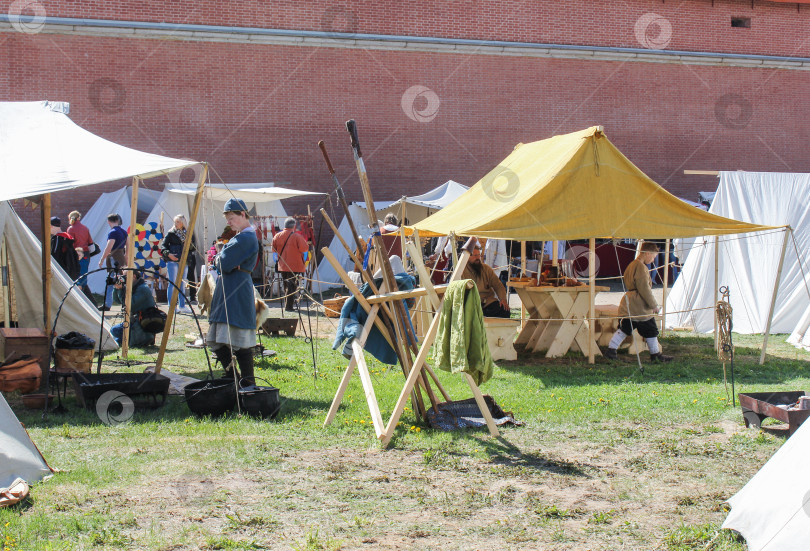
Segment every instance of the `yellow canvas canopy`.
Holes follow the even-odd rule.
[[[589,238],[629,238],[660,239],[743,233],[773,229],[769,226],[746,223],[711,214],[688,204],[669,193],[642,172],[609,141],[601,127],[592,127],[585,130],[527,144],[519,144],[511,154],[453,203],[414,226],[422,236],[449,234],[519,240],[567,240]]]

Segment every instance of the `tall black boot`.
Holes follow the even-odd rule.
[[[240,386],[250,386],[255,384],[254,373],[254,363],[253,348],[242,348],[234,354],[236,358],[242,378],[242,382]]]
[[[215,350],[214,354],[221,365],[225,372],[224,376],[227,378],[231,378],[234,376],[233,369],[231,365],[233,358],[231,351],[230,346],[226,345]]]

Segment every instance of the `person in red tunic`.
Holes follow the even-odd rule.
[[[295,231],[296,220],[291,217],[285,220],[285,229],[274,236],[272,244],[273,251],[278,255],[277,271],[281,273],[284,282],[285,292],[285,311],[293,311],[294,297],[298,287],[297,277],[305,271],[304,255],[309,249],[306,239],[299,233]]]
[[[82,216],[80,212],[74,210],[68,214],[69,226],[66,232],[74,239],[74,243],[79,259],[80,275],[85,276],[89,270],[90,256],[90,249],[94,242],[88,228],[80,222]],[[78,283],[84,293],[94,303],[94,299],[88,285],[86,276],[82,278]]]

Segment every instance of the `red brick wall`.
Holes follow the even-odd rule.
[[[640,17],[651,12],[662,16],[671,27],[668,49],[808,56],[810,45],[805,39],[810,7],[759,0],[683,0],[678,1],[646,0],[567,0],[520,2],[509,0],[437,0],[429,2],[378,1],[372,2],[358,0],[338,2],[283,0],[214,1],[208,0],[140,0],[108,1],[38,0],[49,16],[309,30],[343,31],[384,34],[591,45],[639,47],[636,24]],[[751,29],[730,28],[731,17],[751,17]],[[8,12],[9,0],[1,0],[0,12]],[[649,38],[658,38],[658,28],[649,28]]]
[[[683,169],[735,169],[810,172],[807,153],[807,72],[803,71],[409,52],[400,52],[10,33],[0,33],[0,100],[57,100],[71,102],[71,118],[92,132],[125,145],[155,153],[208,161],[225,182],[277,181],[308,190],[331,191],[331,183],[315,144],[323,138],[350,199],[361,199],[343,122],[356,118],[375,198],[390,199],[425,191],[449,179],[471,185],[508,154],[517,142],[528,142],[598,124],[604,125],[611,140],[646,173],[675,193],[694,200],[698,191],[715,187],[715,178],[683,176]],[[452,18],[438,17],[450,4],[431,4],[429,13],[397,18],[396,3],[387,4],[389,17],[362,7],[363,31],[421,34],[440,34],[568,42],[587,36],[629,45],[628,20],[606,15],[606,8],[574,9],[583,2],[527,3],[534,11],[533,27],[519,20],[496,33],[481,21],[482,11],[497,19],[497,9],[470,8]],[[91,3],[84,14],[71,2],[47,2],[50,15],[160,19],[212,23],[211,2],[198,2],[185,13],[176,2],[172,12],[160,17],[156,2],[133,3],[132,12],[110,12],[107,3]],[[255,3],[239,3],[222,10],[220,23],[289,26],[294,3],[273,2],[263,16],[248,17]],[[665,15],[676,8],[722,17],[751,8],[750,2],[694,1],[658,3],[633,0],[628,6]],[[416,84],[433,89],[440,103],[434,120],[421,123],[408,118],[402,108],[403,93]],[[121,184],[55,194],[53,212],[63,217],[74,208],[86,210],[98,194]],[[755,1],[754,16],[793,18],[782,34],[787,37],[810,10]],[[558,4],[571,10],[566,21],[593,20],[580,36],[559,23],[562,12],[538,12]],[[301,17],[301,28],[317,28],[323,9],[310,8]],[[711,33],[688,39],[707,50],[720,49]],[[288,212],[305,212],[305,203],[286,201]],[[671,47],[689,49],[688,43],[675,44],[675,30]],[[415,109],[424,109],[426,100],[418,98]]]

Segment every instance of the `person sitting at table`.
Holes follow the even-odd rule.
[[[476,245],[463,272],[462,279],[470,279],[474,281],[477,287],[482,302],[483,316],[490,317],[509,318],[511,314],[508,304],[506,290],[499,278],[491,267],[483,263],[481,259],[481,245]]]
[[[651,277],[647,265],[652,263],[659,253],[658,247],[655,243],[647,241],[642,244],[639,252],[634,261],[629,264],[623,275],[624,285],[627,290],[621,300],[619,308],[619,328],[614,334],[604,354],[607,359],[616,360],[618,348],[628,335],[632,335],[634,328],[646,340],[650,353],[651,362],[667,362],[672,361],[674,357],[662,355],[658,337],[659,331],[654,315],[658,313],[661,309],[653,295]]]

